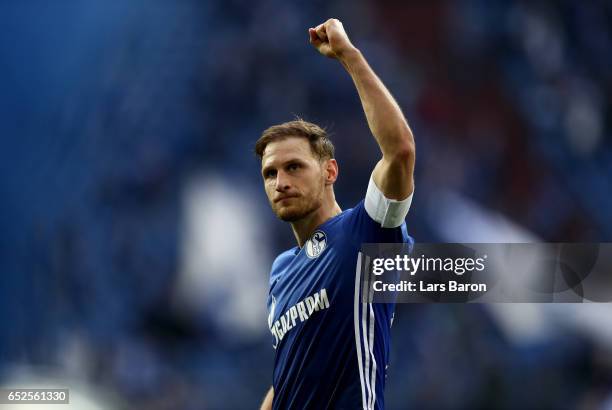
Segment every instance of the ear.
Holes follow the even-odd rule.
[[[326,185],[330,185],[334,184],[337,179],[339,171],[338,165],[336,160],[334,159],[330,159],[326,161],[325,162],[324,166],[325,170],[325,183]]]

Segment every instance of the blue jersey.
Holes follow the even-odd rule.
[[[381,224],[371,219],[362,202],[321,224],[302,248],[295,247],[279,255],[272,265],[268,300],[269,324],[275,350],[273,381],[274,394],[273,409],[384,409],[383,395],[390,348],[390,332],[394,310],[394,304],[362,303],[362,258],[360,253],[361,243],[413,242],[407,233],[405,222],[397,228],[382,228]]]

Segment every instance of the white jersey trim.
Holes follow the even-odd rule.
[[[361,284],[370,282],[370,277],[364,277],[365,281],[361,279],[362,275],[362,254],[360,251],[358,254],[355,278],[354,309],[354,326],[356,347],[362,397],[362,404],[363,410],[374,410],[376,406],[376,390],[377,364],[375,356],[374,338],[375,338],[376,317],[372,303],[366,303],[361,300],[371,300],[370,289],[365,285]],[[365,266],[369,266],[369,257],[365,255]],[[363,275],[369,275],[369,272],[363,272]]]
[[[381,224],[382,228],[395,228],[401,226],[410,208],[414,192],[409,195],[406,199],[400,201],[387,198],[385,196],[375,184],[372,177],[370,177],[364,205],[367,213],[373,220]]]
[[[369,391],[366,392],[367,387],[365,382],[366,378],[363,365],[361,343],[360,313],[360,306],[361,298],[360,300],[361,272],[361,251],[358,254],[355,279],[354,306],[354,327],[356,348],[360,380],[363,410],[370,410],[367,406],[369,402]]]

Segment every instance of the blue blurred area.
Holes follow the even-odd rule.
[[[202,173],[215,175],[220,186],[243,197],[246,218],[265,222],[262,240],[239,243],[268,258],[294,244],[289,227],[273,220],[266,206],[252,146],[265,127],[298,116],[330,127],[342,172],[336,190],[341,206],[350,207],[361,198],[379,151],[369,133],[353,83],[338,63],[319,56],[308,44],[307,29],[332,16],[339,18],[399,102],[413,127],[417,143],[416,194],[408,221],[410,234],[422,242],[448,241],[444,228],[452,221],[432,214],[444,192],[455,192],[488,212],[501,215],[544,241],[610,241],[612,237],[612,103],[612,7],[606,1],[582,2],[410,2],[388,1],[282,2],[133,0],[117,2],[63,0],[55,2],[32,1],[0,4],[0,136],[0,228],[0,362],[1,380],[9,380],[15,365],[51,368],[116,394],[130,408],[254,408],[270,384],[273,352],[266,332],[228,337],[213,305],[232,299],[210,283],[209,304],[185,309],[180,306],[184,252],[185,182]],[[389,408],[575,408],[601,402],[612,394],[611,347],[572,327],[534,343],[516,343],[486,308],[475,306],[398,306],[387,400]],[[265,285],[267,271],[254,272]]]

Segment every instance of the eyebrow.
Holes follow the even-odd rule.
[[[306,162],[299,158],[292,158],[280,164],[281,167],[285,166],[291,163],[298,163],[303,164]],[[271,169],[276,169],[276,167],[272,165],[268,165],[262,169],[261,173],[263,177],[264,175],[265,177],[266,172],[270,170]]]

